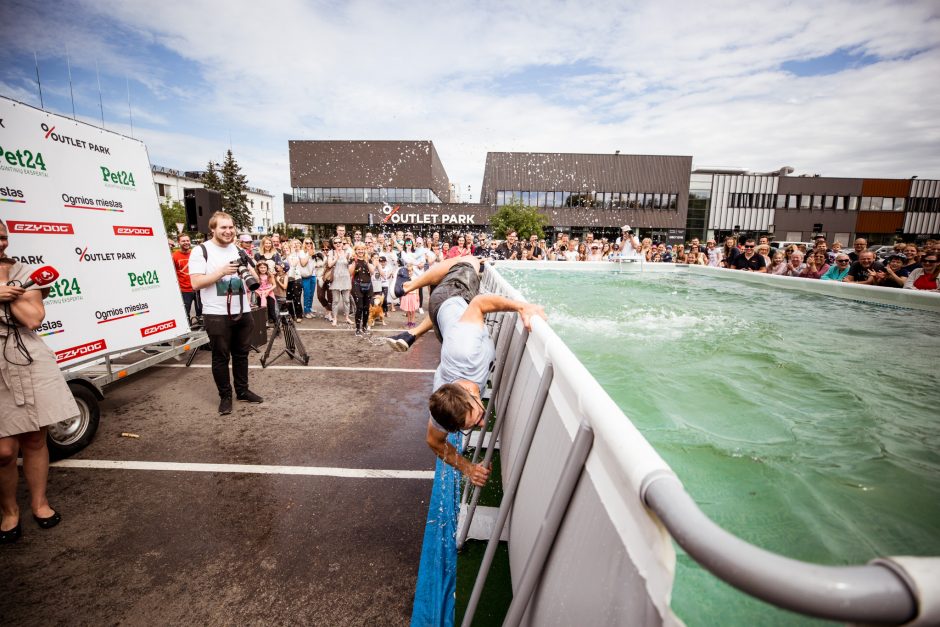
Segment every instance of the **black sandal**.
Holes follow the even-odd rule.
[[[0,544],[11,544],[17,542],[20,538],[22,534],[22,529],[21,524],[19,521],[18,524],[12,529],[5,531],[0,531]]]
[[[59,512],[56,511],[52,516],[45,518],[40,518],[34,514],[33,516],[38,525],[42,529],[49,529],[55,526],[61,522],[62,518]]]

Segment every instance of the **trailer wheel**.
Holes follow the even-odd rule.
[[[47,430],[47,442],[51,458],[58,459],[69,456],[77,452],[89,444],[97,431],[100,415],[100,410],[97,399],[91,390],[80,384],[70,384],[69,386],[80,412],[79,416],[50,425]]]

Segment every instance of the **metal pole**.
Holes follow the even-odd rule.
[[[581,423],[562,471],[554,493],[530,554],[503,624],[504,627],[516,627],[521,623],[529,604],[532,595],[541,579],[544,567],[581,475],[585,463],[592,447],[594,439],[593,429],[586,423]]]
[[[77,119],[76,118],[73,89],[72,84],[72,79],[70,67],[70,59],[68,51],[68,47],[66,45],[67,65],[70,91],[70,95],[73,112],[73,120]]]
[[[103,103],[101,87],[100,80],[100,75],[97,60],[95,60],[96,74],[98,88],[99,94],[99,103],[101,115],[102,127],[104,130],[105,126],[103,110]]]
[[[496,443],[498,439],[508,406],[508,397],[518,372],[529,334],[528,330],[523,329],[523,333],[520,335],[518,357],[511,360],[512,368],[510,372],[510,378],[505,388],[505,393],[500,393],[496,411],[494,425],[483,463],[485,467],[490,468]],[[461,549],[466,540],[482,490],[482,487],[473,491],[472,498],[467,510],[463,525],[460,530],[457,541],[457,548]],[[476,460],[483,441],[485,434],[485,428],[480,435],[480,440],[474,454]],[[504,395],[507,400],[502,402]],[[513,335],[513,341],[518,336]]]
[[[129,80],[126,75],[127,98],[129,118],[130,128],[130,132],[132,138],[134,135],[133,123],[131,105],[129,86]]]
[[[917,615],[918,605],[914,592],[892,571],[880,565],[854,566],[827,566],[790,559],[752,545],[721,528],[703,513],[674,476],[654,473],[645,480],[640,492],[643,500],[659,518],[676,541],[691,557],[716,576],[748,594],[783,608],[809,615],[841,622],[872,624],[906,624]]]
[[[45,110],[44,109],[43,97],[42,94],[40,76],[38,62],[38,56],[34,50],[34,56],[36,71],[37,83],[40,100],[41,109]]]
[[[508,314],[503,314],[497,334],[496,349],[496,367],[492,379],[492,392],[487,407],[484,423],[477,446],[472,457],[472,463],[475,464],[479,459],[479,451],[482,447],[482,443],[485,437],[485,433],[495,412],[496,407],[495,402],[505,368],[506,359],[511,343],[511,325],[507,322]],[[465,483],[461,497],[461,504],[466,504],[469,500],[470,493],[474,486],[469,481]]]
[[[487,546],[462,623],[462,627],[470,627],[498,546],[503,529],[510,513],[523,472],[528,454],[543,412],[553,378],[553,365],[547,361],[542,376],[518,451],[509,480],[505,486],[496,522],[488,542]]]

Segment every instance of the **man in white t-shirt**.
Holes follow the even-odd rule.
[[[542,306],[513,300],[493,294],[480,294],[479,268],[482,260],[472,257],[455,257],[435,264],[419,279],[409,280],[401,276],[396,280],[395,293],[399,298],[407,293],[426,286],[435,285],[429,301],[429,315],[410,333],[406,332],[387,339],[391,347],[401,351],[407,350],[419,336],[433,329],[442,343],[439,365],[435,372],[432,395],[429,400],[430,416],[425,440],[438,457],[464,474],[474,485],[483,486],[491,470],[481,464],[475,465],[461,455],[447,440],[449,433],[473,428],[481,424],[484,414],[480,393],[486,383],[495,354],[495,346],[484,323],[485,315],[492,312],[513,311],[518,313],[525,327],[530,330],[533,316],[546,317]]]
[[[199,290],[202,303],[204,325],[209,338],[212,351],[212,373],[220,396],[219,415],[226,415],[232,412],[232,387],[229,377],[228,365],[231,358],[236,399],[246,402],[260,403],[264,400],[248,388],[248,357],[252,327],[247,287],[238,275],[240,252],[235,243],[235,227],[232,217],[224,212],[216,212],[209,220],[210,239],[195,249],[190,255],[189,270],[193,290]],[[247,264],[247,271],[258,281],[254,268]]]
[[[625,260],[639,260],[639,252],[641,245],[632,228],[628,225],[624,225],[621,229],[622,236],[615,241],[620,246],[620,253],[619,258]]]

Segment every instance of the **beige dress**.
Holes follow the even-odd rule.
[[[27,365],[27,359],[16,347],[15,337],[7,319],[7,307],[0,303],[0,349],[2,353],[0,360],[0,437],[36,431],[41,427],[78,416],[80,412],[50,349],[36,333],[13,321],[24,346],[32,358],[32,363]],[[18,261],[10,268],[9,279],[24,282],[29,278],[29,269]],[[41,289],[37,286],[33,286],[28,290]]]

